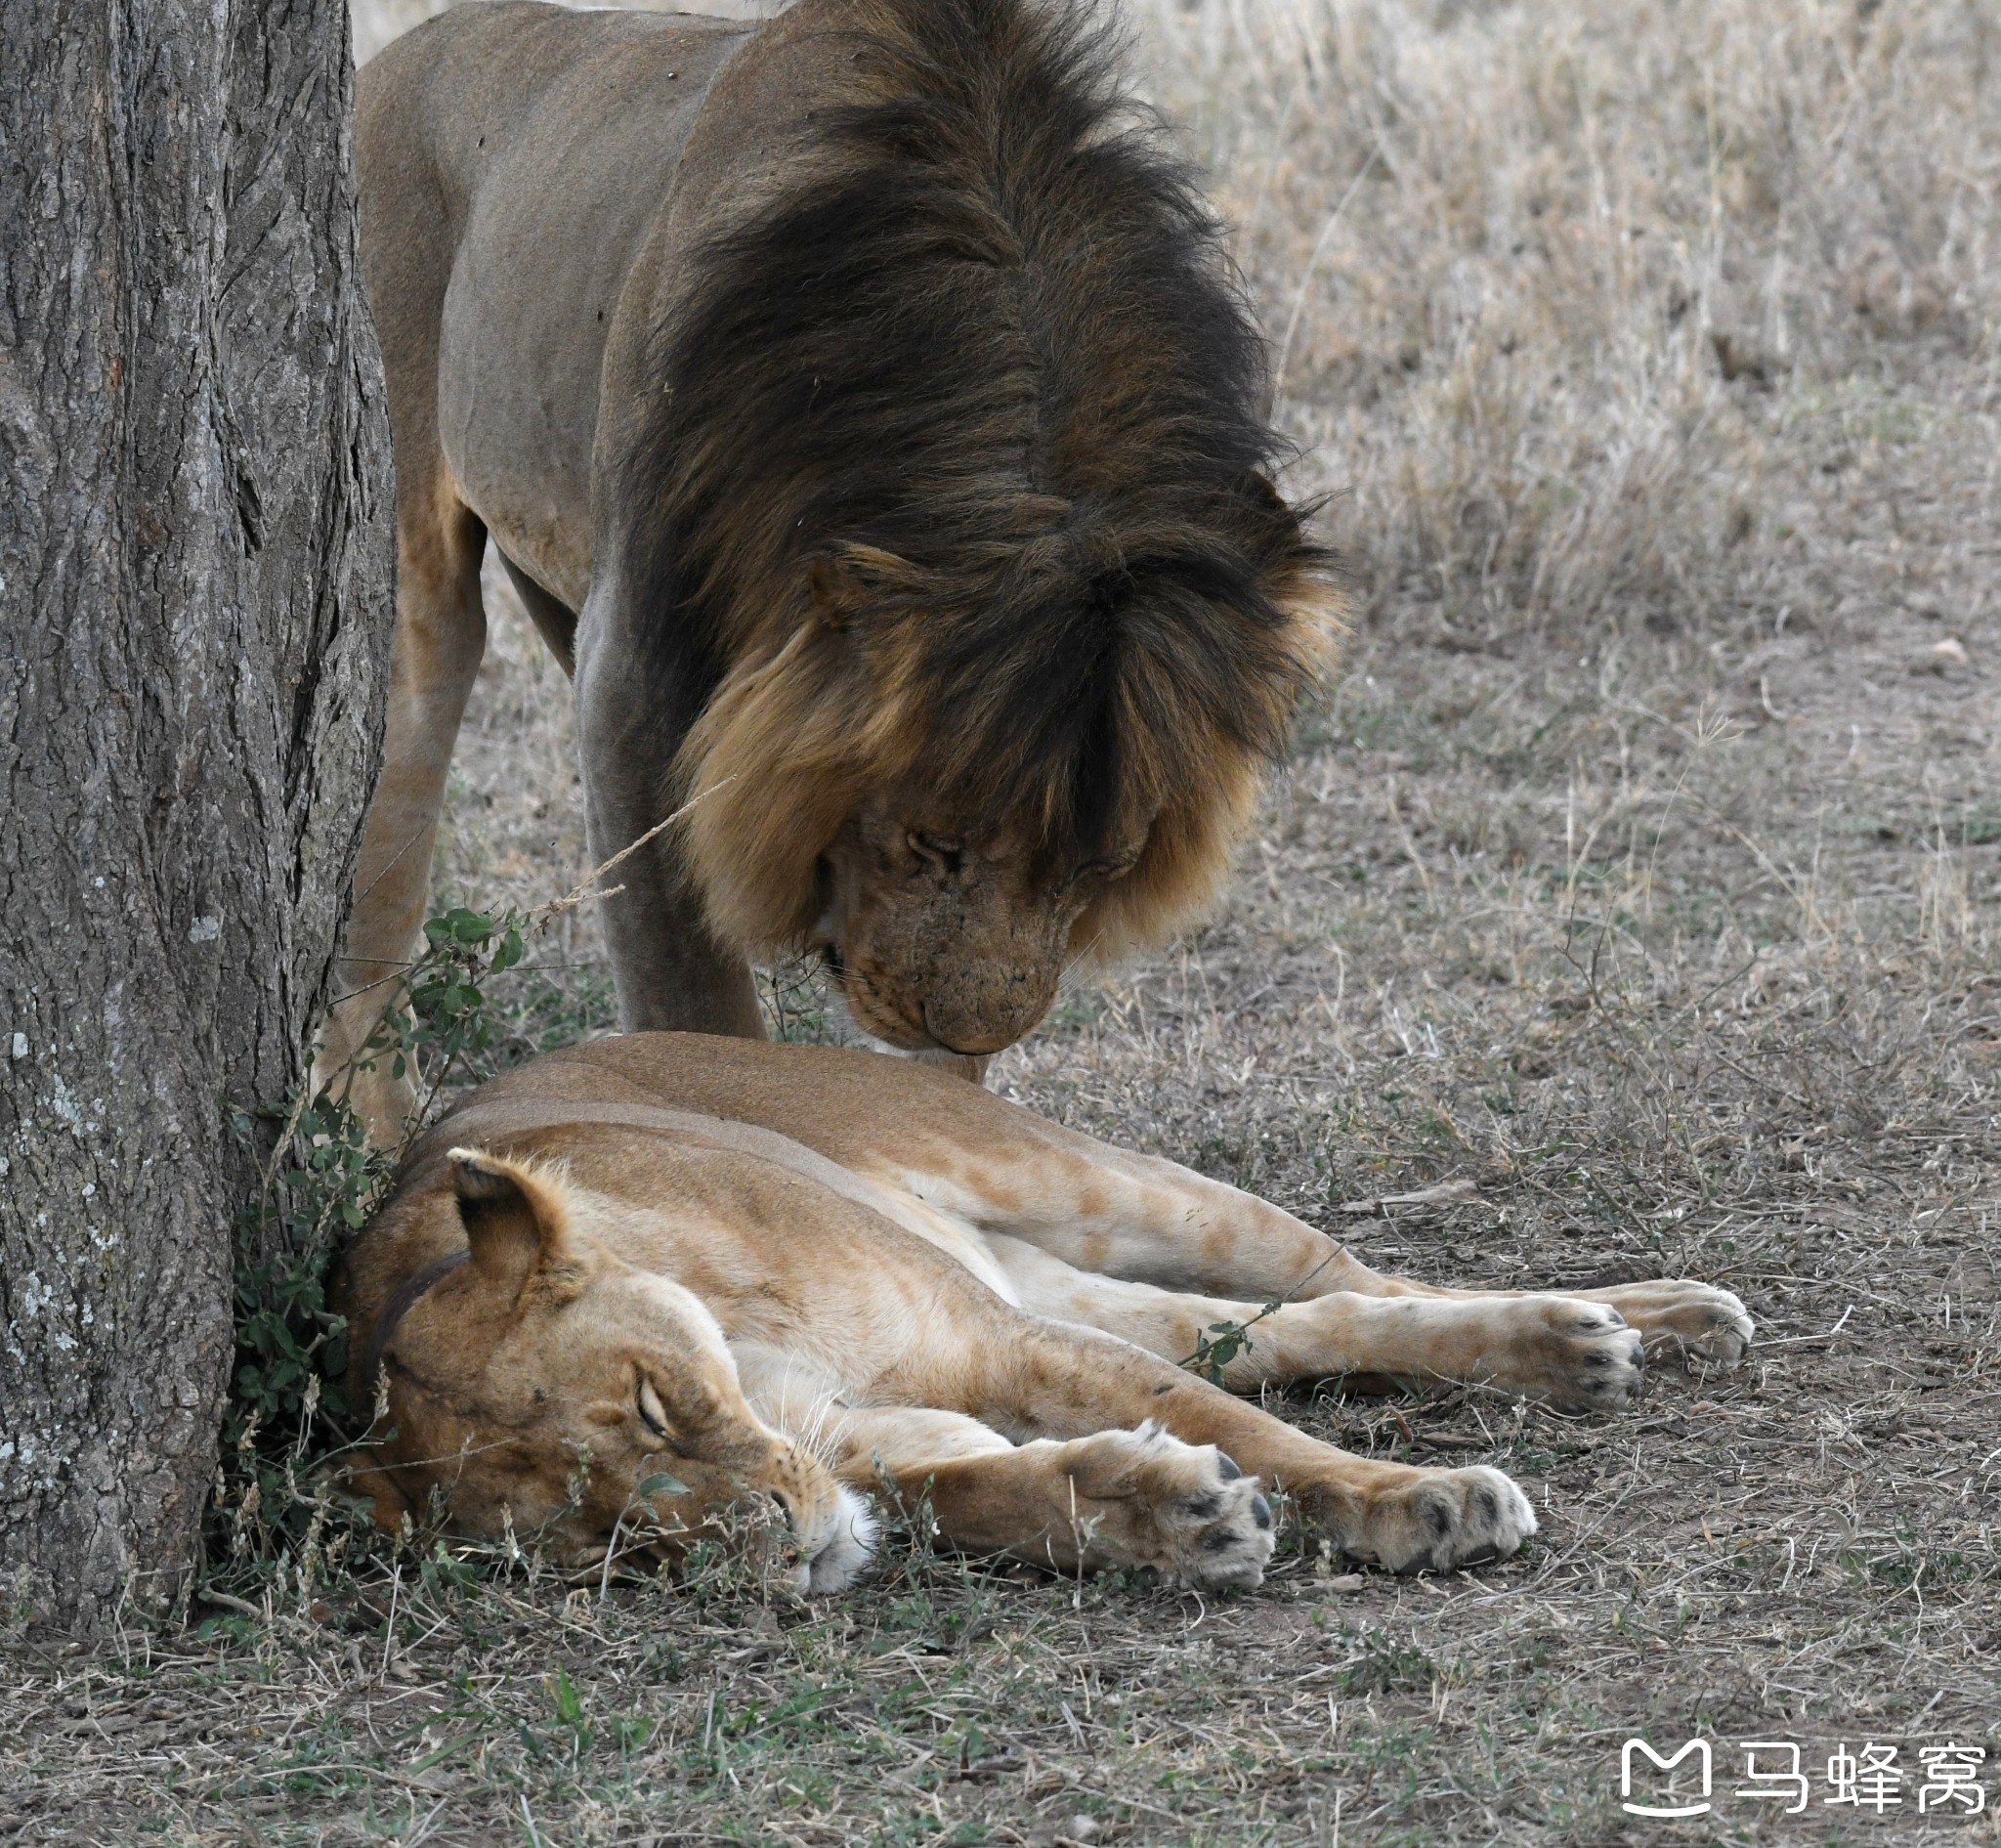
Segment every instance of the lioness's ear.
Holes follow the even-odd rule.
[[[485,1279],[511,1297],[518,1295],[532,1274],[565,1259],[565,1214],[561,1200],[544,1177],[524,1166],[471,1148],[449,1150],[458,1212],[469,1241],[472,1263]]]

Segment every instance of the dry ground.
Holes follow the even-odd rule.
[[[1636,1416],[1577,1421],[1474,1394],[1392,1403],[1299,1394],[1282,1408],[1319,1433],[1378,1454],[1500,1462],[1530,1487],[1545,1532],[1516,1562],[1441,1580],[1395,1581],[1294,1554],[1258,1594],[1209,1604],[1118,1580],[1064,1584],[891,1548],[879,1579],[847,1597],[795,1608],[716,1567],[688,1588],[591,1586],[411,1559],[283,1579],[247,1613],[213,1606],[187,1631],[131,1631],[125,1655],[24,1655],[14,1727],[0,1731],[0,1835],[37,1841],[310,1842],[1598,1842],[1662,1836],[1618,1813],[1619,1742],[1715,1741],[1720,1807],[1675,1838],[1897,1842],[2001,1838],[2001,767],[1997,330],[2001,284],[2001,29],[1986,5],[1301,3],[1168,0],[1135,20],[1139,57],[1212,172],[1285,360],[1284,414],[1353,565],[1359,613],[1345,677],[1306,717],[1224,913],[1201,937],[1109,979],[1083,978],[997,1082],[1037,1108],[1255,1187],[1423,1276],[1506,1284],[1669,1271],[1724,1280],[1752,1305],[1763,1342],[1736,1376],[1658,1378]],[[583,871],[561,679],[500,596],[495,639],[456,773],[442,887],[482,902],[545,898]],[[608,1023],[608,988],[587,917],[507,997],[521,1049]],[[1913,1777],[1889,1816],[1820,1806],[1819,1764],[1867,1741],[1896,1743]],[[1817,1779],[1809,1817],[1734,1797],[1741,1739],[1797,1740]],[[1918,1815],[1917,1749],[1951,1741],[1988,1750],[1984,1816]],[[1341,1205],[1466,1177],[1467,1204],[1363,1220]]]

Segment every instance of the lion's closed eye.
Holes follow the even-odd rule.
[[[1109,884],[1127,876],[1138,862],[1137,854],[1086,861],[1071,875],[1070,883],[1073,888]]]
[[[965,858],[964,841],[947,838],[918,831],[907,831],[906,843],[920,862],[940,868],[948,874],[956,875],[962,870]]]
[[[636,1405],[640,1418],[654,1435],[664,1439],[668,1434],[667,1416],[663,1405],[651,1382],[642,1376],[637,1389]]]

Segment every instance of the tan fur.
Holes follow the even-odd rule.
[[[544,1525],[567,1557],[599,1558],[619,1529],[696,1530],[734,1493],[784,1493],[812,1583],[831,1587],[858,1568],[865,1537],[836,1485],[927,1498],[948,1540],[1065,1566],[1148,1565],[1193,1584],[1255,1584],[1273,1544],[1258,1483],[1278,1486],[1344,1553],[1401,1569],[1446,1568],[1513,1551],[1536,1526],[1525,1497],[1493,1469],[1430,1470],[1359,1458],[1316,1441],[1179,1366],[1215,1322],[1250,1322],[1269,1297],[1285,1299],[1223,1371],[1230,1389],[1342,1374],[1482,1382],[1577,1410],[1619,1410],[1639,1394],[1642,1350],[1734,1365],[1752,1330],[1736,1297],[1694,1282],[1658,1282],[1562,1294],[1455,1292],[1378,1272],[1277,1207],[1166,1162],[1094,1142],[958,1082],[873,1053],[647,1033],[552,1053],[482,1089],[418,1145],[391,1201],[358,1239],[343,1280],[361,1399],[372,1393],[362,1356],[382,1345],[392,1431],[364,1477],[386,1520],[438,1505],[466,1532]],[[400,1285],[469,1241],[473,1259],[426,1290],[384,1338],[377,1326]],[[688,1486],[639,1502],[634,1485],[659,1471]],[[666,1436],[643,1416],[643,1393],[657,1394]]]

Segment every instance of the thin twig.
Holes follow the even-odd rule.
[[[1853,1305],[1848,1305],[1833,1327],[1823,1333],[1792,1337],[1761,1342],[1757,1346],[1761,1353],[1780,1347],[1807,1344],[1832,1340],[1846,1325],[1853,1312]]]
[[[1479,1203],[1478,1183],[1469,1178],[1460,1178],[1437,1185],[1408,1193],[1340,1203],[1330,1208],[1333,1212],[1353,1217],[1388,1218],[1390,1208],[1460,1205]]]
[[[1337,1247],[1283,1296],[1270,1298],[1254,1316],[1241,1323],[1218,1325],[1224,1341],[1238,1340],[1247,1354],[1253,1345],[1249,1337],[1249,1330],[1289,1304],[1343,1251]],[[1237,1352],[1233,1349],[1224,1360],[1213,1363],[1213,1349],[1222,1343],[1211,1343],[1204,1333],[1199,1336],[1197,1350],[1179,1363],[1183,1368],[1215,1366],[1217,1377]]]
[[[700,803],[735,780],[726,778],[696,795],[588,874],[582,881],[569,893],[531,912],[528,919],[529,930],[538,932],[555,917],[587,901],[616,895],[623,886],[603,891],[592,889],[595,882],[687,815]]]
[[[1344,215],[1349,205],[1381,156],[1381,146],[1374,147],[1323,225],[1300,275],[1273,371],[1272,414],[1276,415],[1283,398],[1285,379],[1292,348],[1311,281],[1329,239]]]

